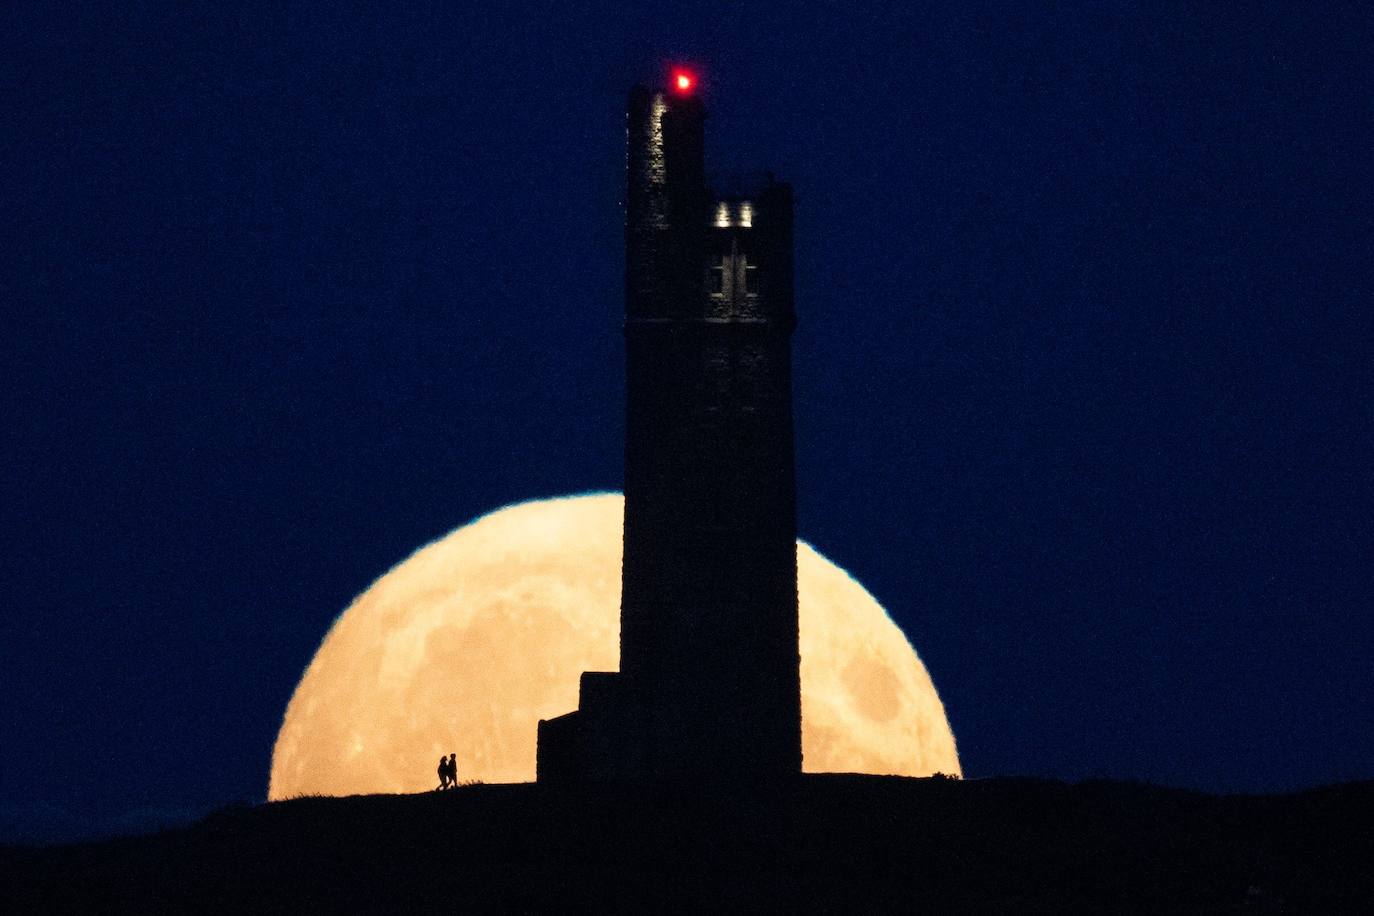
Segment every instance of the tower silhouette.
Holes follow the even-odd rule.
[[[704,105],[681,84],[675,93],[634,87],[627,108],[625,500],[620,672],[584,672],[577,711],[539,723],[537,769],[540,782],[656,777],[768,778],[801,772],[801,739],[790,337],[794,328],[791,189],[771,178],[735,177],[716,192],[707,186],[704,164]]]

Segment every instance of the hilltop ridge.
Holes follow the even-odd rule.
[[[1354,911],[1374,896],[1366,852],[1374,846],[1374,781],[1280,796],[1215,796],[1132,783],[1017,779],[959,780],[808,774],[763,792],[738,786],[637,784],[555,788],[536,784],[467,786],[451,792],[403,796],[312,797],[220,810],[189,827],[146,836],[58,847],[0,849],[0,878],[16,911],[191,909],[274,911],[410,911],[439,906],[481,911],[630,910],[667,906],[834,911],[862,909],[1006,912],[1104,910],[1116,912]]]

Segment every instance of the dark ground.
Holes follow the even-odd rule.
[[[1280,796],[1212,796],[1136,784],[1005,779],[966,781],[810,775],[794,785],[762,793],[679,786],[634,786],[577,792],[535,785],[468,786],[447,794],[313,798],[219,811],[189,828],[136,838],[45,848],[0,847],[5,912],[176,909],[262,911],[582,910],[749,909],[860,912],[874,909],[933,912],[1367,912],[1374,899],[1374,781]]]

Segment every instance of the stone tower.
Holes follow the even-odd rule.
[[[542,781],[653,777],[772,778],[801,772],[801,740],[790,338],[794,325],[792,278],[792,204],[790,188],[771,179],[736,180],[716,194],[707,186],[704,167],[704,106],[688,89],[658,93],[636,86],[629,97],[626,214],[626,309],[627,395],[620,673],[584,672],[578,711],[539,724],[537,777]]]

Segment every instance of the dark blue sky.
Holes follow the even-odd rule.
[[[0,280],[4,610],[0,614],[0,838],[77,836],[263,797],[279,715],[334,615],[390,565],[463,521],[514,500],[619,486],[621,470],[621,215],[624,92],[670,59],[693,62],[702,72],[715,167],[773,167],[797,193],[796,405],[801,534],[863,581],[914,640],[947,705],[967,773],[1134,778],[1217,791],[1272,791],[1373,776],[1374,416],[1373,15],[1365,3],[1098,3],[1052,4],[490,4],[116,4],[102,10],[13,2],[0,11]]]

